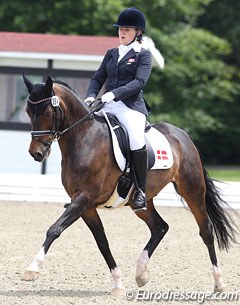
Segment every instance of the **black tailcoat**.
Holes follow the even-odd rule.
[[[119,53],[118,48],[114,48],[107,51],[107,52],[98,70],[96,71],[91,80],[87,92],[87,97],[91,96],[95,98],[105,82],[106,92],[112,92],[115,96],[115,101],[121,100],[130,108],[141,112],[147,115],[150,108],[146,103],[143,97],[143,88],[147,81],[150,75],[152,66],[151,59],[151,53],[143,47],[139,53],[132,49],[118,62]]]

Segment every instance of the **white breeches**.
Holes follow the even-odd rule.
[[[138,111],[134,110],[133,110],[128,107],[121,101],[111,101],[110,103],[106,103],[103,107],[103,111],[111,113],[114,114],[118,119],[121,124],[127,129],[129,135],[130,149],[133,150],[137,150],[142,148],[145,144],[144,132],[145,130],[146,116],[142,113]]]

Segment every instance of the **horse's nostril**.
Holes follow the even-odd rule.
[[[38,151],[35,155],[35,156],[37,160],[42,160],[43,156],[43,154],[39,152]]]
[[[44,157],[42,153],[40,151],[34,152],[30,150],[29,152],[34,159],[36,161],[41,162],[42,161]]]

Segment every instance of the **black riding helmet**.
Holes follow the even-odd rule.
[[[144,14],[139,10],[134,7],[133,7],[126,9],[121,12],[118,17],[118,19],[116,24],[113,24],[114,27],[131,27],[136,28],[142,31],[142,33],[144,33],[146,26],[146,22]]]

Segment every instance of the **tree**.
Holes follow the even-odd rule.
[[[222,0],[213,0],[206,11],[198,20],[199,26],[209,30],[216,35],[225,39],[232,45],[232,51],[227,54],[224,58],[224,61],[231,65],[235,65],[235,76],[233,79],[233,84],[239,83],[240,49],[240,22],[239,24],[240,16],[240,2],[233,0],[226,1]],[[236,89],[234,102],[228,103],[226,107],[222,106],[222,111],[218,111],[216,115],[221,116],[221,120],[223,127],[222,129],[218,129],[214,134],[208,134],[206,138],[206,133],[203,132],[200,136],[202,142],[202,146],[206,147],[209,146],[214,138],[215,145],[208,154],[208,159],[214,159],[216,155],[219,156],[219,159],[229,163],[240,163],[240,148],[239,144],[240,134],[239,122],[240,112],[240,93],[239,86],[234,85]],[[207,139],[203,142],[204,137]]]
[[[232,52],[229,56],[228,61],[239,66],[240,64],[240,21],[239,23],[240,17],[240,2],[235,0],[231,0],[227,1],[223,0],[213,0],[208,7],[206,11],[198,20],[198,25],[209,30],[220,37],[224,38],[230,42],[232,46]]]
[[[123,7],[120,1],[87,0],[61,0],[57,1],[53,0],[44,0],[36,1],[30,5],[28,0],[11,0],[13,1],[4,0],[0,2],[0,31],[7,31],[28,32],[49,33],[73,34],[90,35],[104,35],[109,32],[113,34],[112,25],[118,13]]]

